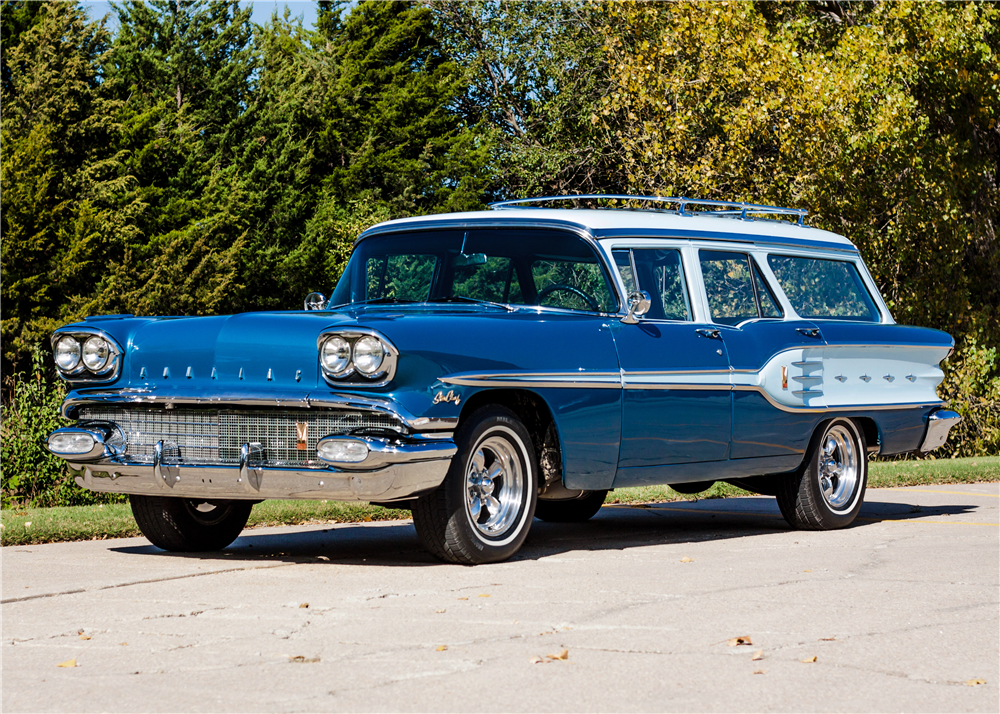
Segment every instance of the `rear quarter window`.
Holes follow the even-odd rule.
[[[880,314],[863,282],[856,266],[852,262],[794,256],[768,255],[768,262],[781,287],[795,311],[803,318],[849,320],[857,321],[876,322],[880,321]]]

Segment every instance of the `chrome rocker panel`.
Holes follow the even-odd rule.
[[[400,500],[438,487],[443,481],[456,450],[453,440],[439,439],[393,443],[380,439],[360,439],[368,444],[370,455],[366,462],[342,466],[286,467],[259,463],[259,444],[244,444],[238,465],[171,462],[164,456],[163,442],[158,443],[152,463],[126,461],[101,445],[93,451],[97,459],[59,454],[74,468],[85,472],[75,478],[78,485],[93,491],[192,498],[257,500],[272,499],[322,499],[342,501],[387,501]]]

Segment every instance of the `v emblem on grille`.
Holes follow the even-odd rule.
[[[307,450],[308,428],[308,423],[296,422],[296,446],[297,450]]]

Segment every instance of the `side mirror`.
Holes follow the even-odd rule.
[[[637,324],[638,318],[646,314],[649,310],[651,306],[651,299],[649,294],[645,291],[633,291],[628,297],[628,312],[621,321],[626,324]]]
[[[304,310],[308,311],[321,310],[325,308],[327,304],[327,300],[323,294],[318,292],[311,292],[306,297],[304,303]]]

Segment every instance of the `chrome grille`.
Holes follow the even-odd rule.
[[[130,461],[151,462],[155,445],[159,440],[178,447],[181,461],[191,463],[238,463],[241,445],[259,442],[264,448],[264,462],[291,465],[316,461],[316,442],[324,436],[349,434],[360,430],[401,431],[401,424],[392,416],[373,412],[351,411],[249,411],[182,409],[158,409],[138,407],[114,407],[95,406],[80,408],[79,421],[102,421],[115,423],[124,434],[126,443],[125,456]],[[306,424],[306,449],[297,448],[297,424]]]

